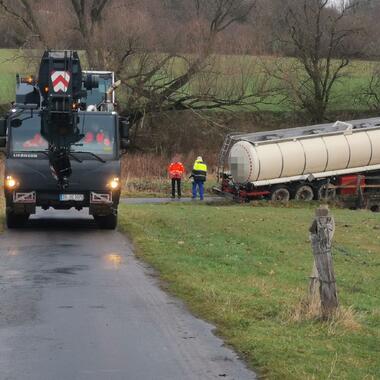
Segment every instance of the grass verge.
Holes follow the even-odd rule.
[[[328,322],[321,322],[312,317],[303,316],[298,312],[308,285],[308,279],[312,266],[311,248],[308,239],[308,228],[313,217],[315,205],[286,207],[191,204],[172,204],[168,205],[122,205],[120,216],[120,228],[131,236],[139,256],[156,268],[170,291],[185,300],[192,311],[215,324],[220,335],[245,357],[250,366],[256,369],[263,378],[282,379],[375,379],[380,372],[380,306],[378,292],[380,256],[380,214],[333,209],[337,224],[334,248],[334,259],[340,300],[342,308],[336,318]]]
[[[137,197],[141,198],[152,197],[171,197],[171,180],[167,178],[157,178],[147,177],[145,178],[128,178],[123,184],[122,196],[131,197]],[[182,197],[191,197],[192,193],[192,184],[190,180],[184,179],[186,180],[182,180]],[[213,195],[212,188],[217,185],[216,179],[212,178],[205,183],[205,191],[206,195]]]

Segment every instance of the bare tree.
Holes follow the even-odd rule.
[[[79,32],[82,38],[84,49],[85,49],[90,67],[95,68],[99,68],[99,63],[103,61],[102,56],[102,50],[97,49],[96,36],[96,30],[101,27],[101,25],[104,20],[103,18],[106,8],[111,5],[111,0],[70,0],[72,7],[72,13],[76,21],[76,25],[75,29]]]
[[[50,2],[47,0],[0,0],[0,9],[13,20],[23,27],[27,40],[34,38],[34,44],[29,47],[56,48],[68,47],[68,33],[75,34],[75,39],[71,38],[70,42],[75,44],[75,48],[82,48],[86,51],[88,62],[91,67],[96,67],[98,62],[96,45],[95,40],[95,30],[103,22],[103,15],[106,8],[111,2],[111,0],[63,0],[59,2]]]
[[[362,87],[358,96],[358,101],[367,105],[370,110],[375,111],[380,111],[380,70],[377,64],[374,63],[371,76],[367,84]]]
[[[186,31],[188,38],[186,42],[194,53],[190,54],[180,54],[173,52],[165,54],[159,53],[139,56],[140,63],[134,72],[122,73],[123,82],[139,105],[135,110],[129,109],[129,113],[134,116],[135,121],[141,118],[145,112],[152,112],[176,110],[201,110],[227,107],[233,105],[242,105],[257,102],[259,93],[241,85],[238,91],[229,89],[228,91],[215,91],[215,86],[209,84],[215,79],[217,73],[222,76],[221,67],[216,68],[215,64],[214,47],[220,33],[230,27],[234,23],[244,19],[253,10],[254,2],[243,0],[210,0],[206,1],[194,0],[196,18],[193,18]]]
[[[23,27],[26,32],[25,36],[31,37],[31,36],[35,38],[35,40],[45,43],[45,39],[40,26],[41,24],[37,18],[35,9],[31,3],[27,0],[16,0],[14,1],[0,0],[0,8],[4,13],[17,22]]]
[[[329,0],[308,0],[298,1],[288,0],[285,9],[283,21],[287,32],[287,39],[281,39],[281,43],[288,46],[291,50],[296,60],[289,62],[278,61],[275,68],[271,68],[272,73],[277,79],[285,81],[287,99],[310,114],[312,121],[317,122],[323,121],[329,104],[333,95],[333,87],[345,74],[344,70],[350,63],[349,41],[352,36],[360,32],[360,29],[348,24],[345,19],[355,5],[343,3],[337,8],[329,7]]]
[[[235,59],[233,66],[223,61],[223,57],[217,55],[217,49],[224,43],[223,34],[235,25],[241,25],[253,11],[256,0],[181,0],[184,11],[181,26],[172,17],[164,12],[160,2],[123,0],[63,0],[53,4],[46,0],[34,0],[32,8],[32,0],[0,0],[0,5],[7,15],[24,28],[26,34],[38,36],[41,47],[53,47],[60,42],[60,47],[74,46],[86,50],[88,66],[95,68],[105,68],[114,70],[123,83],[119,96],[120,107],[122,112],[129,115],[132,123],[136,125],[148,113],[160,113],[178,110],[191,110],[196,113],[203,110],[218,109],[232,109],[231,107],[255,106],[266,98],[269,94],[267,82],[262,74],[254,81],[252,61],[245,58]],[[59,14],[60,24],[50,23],[47,34],[45,29],[47,15]],[[236,37],[234,49],[239,53],[239,38]]]

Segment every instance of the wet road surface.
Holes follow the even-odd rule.
[[[231,350],[223,346],[223,342],[212,334],[212,326],[190,315],[179,301],[169,296],[159,288],[157,280],[151,270],[134,258],[129,241],[119,232],[98,230],[88,213],[75,211],[41,212],[33,217],[26,228],[18,230],[7,230],[0,235],[0,380],[79,380],[222,379],[254,379],[254,374],[250,372]]]

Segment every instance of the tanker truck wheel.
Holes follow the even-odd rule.
[[[290,194],[289,190],[285,187],[274,187],[272,191],[270,197],[271,201],[278,202],[288,202],[290,199]]]
[[[317,199],[322,201],[324,200],[328,201],[335,200],[336,196],[336,189],[333,185],[325,183],[321,183],[318,187],[317,190]]]
[[[298,187],[297,188],[294,194],[294,199],[300,201],[309,201],[313,200],[314,196],[314,194],[313,190],[310,186],[306,185],[302,185]]]

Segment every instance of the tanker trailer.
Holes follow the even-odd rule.
[[[346,195],[355,194],[358,190],[363,193],[380,194],[380,117],[346,122],[340,122],[296,128],[245,134],[236,134],[227,136],[220,154],[218,177],[222,180],[219,192],[232,195],[236,198],[247,200],[261,198],[279,201],[286,201],[290,199],[305,200],[332,198],[342,194]]]

